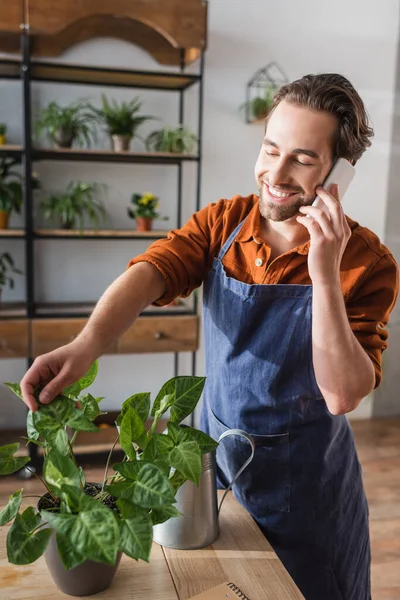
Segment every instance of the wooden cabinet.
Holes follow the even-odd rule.
[[[198,350],[198,317],[194,315],[151,317],[141,316],[126,333],[114,344],[108,350],[105,354],[117,354],[172,352],[188,352]],[[85,325],[86,319],[72,319],[38,319],[32,321],[32,353],[34,357],[52,350],[71,341],[78,335]]]
[[[19,320],[0,320],[0,358],[23,358],[29,356],[29,322],[26,318]]]

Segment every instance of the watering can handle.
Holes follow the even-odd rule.
[[[255,451],[255,444],[253,439],[251,435],[244,431],[240,429],[230,429],[221,434],[218,440],[218,444],[223,438],[234,435],[239,436],[245,438],[251,447],[251,453],[249,457],[238,471],[234,476],[226,489],[220,502],[218,508],[218,513],[220,512],[222,505],[227,494],[230,490],[238,478],[251,462],[253,459]]]

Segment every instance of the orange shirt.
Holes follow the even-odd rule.
[[[154,242],[147,251],[131,260],[129,266],[145,260],[152,263],[162,274],[166,282],[166,292],[154,305],[163,306],[178,296],[186,297],[204,281],[223,244],[239,223],[249,215],[245,223],[223,259],[224,268],[228,276],[249,284],[311,284],[307,264],[309,241],[281,255],[270,263],[271,248],[261,237],[261,219],[256,195],[246,197],[236,196],[230,200],[223,199],[207,206],[193,215],[187,223],[180,229],[170,231],[167,238]],[[386,326],[398,294],[398,267],[392,255],[375,234],[347,217],[352,234],[344,253],[341,265],[341,283],[350,325],[359,342],[371,358],[376,371],[376,387],[380,383],[382,374],[381,359],[382,352],[387,346],[387,334]]]

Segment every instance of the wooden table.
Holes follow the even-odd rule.
[[[305,600],[272,549],[251,518],[230,493],[224,502],[220,518],[220,536],[212,546],[194,551],[181,551],[163,548],[154,543],[149,564],[123,556],[118,570],[110,588],[94,596],[84,596],[101,600],[186,600],[194,595],[227,581],[233,581],[252,600]],[[0,600],[64,600],[68,597],[57,589],[48,572],[43,557],[31,565],[17,566],[9,564],[6,557],[6,542],[7,526],[0,528]]]

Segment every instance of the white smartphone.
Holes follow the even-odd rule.
[[[341,202],[354,176],[356,171],[354,166],[347,160],[343,158],[339,158],[335,163],[323,184],[322,187],[328,191],[331,184],[337,184],[339,189],[339,195]],[[317,196],[311,206],[316,206],[328,212],[327,208],[323,201]]]

